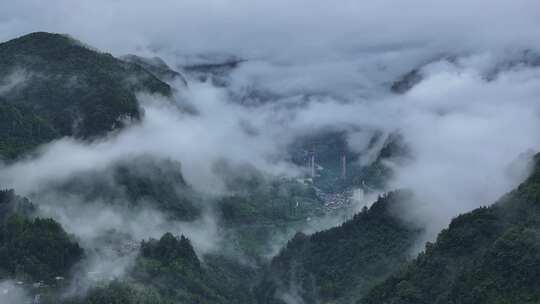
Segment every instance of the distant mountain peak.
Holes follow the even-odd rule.
[[[179,79],[183,84],[187,86],[187,82],[182,74],[174,70],[166,64],[164,60],[159,57],[144,57],[132,54],[128,54],[120,57],[120,59],[130,63],[136,64],[140,66],[158,78],[163,81],[170,81],[175,79]]]

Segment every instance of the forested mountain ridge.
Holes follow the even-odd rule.
[[[0,44],[0,143],[0,156],[13,158],[41,143],[63,136],[73,136],[81,138],[91,138],[123,126],[126,120],[139,119],[141,114],[135,94],[140,91],[171,96],[172,88],[139,65],[123,61],[108,54],[96,51],[65,35],[37,32],[20,37]]]
[[[142,242],[133,267],[122,281],[116,280],[93,288],[87,293],[66,299],[61,303],[68,304],[91,304],[114,303],[136,304],[189,303],[212,304],[242,303],[249,304],[254,303],[250,290],[250,285],[256,276],[255,272],[233,260],[226,261],[225,257],[209,256],[205,257],[203,262],[196,254],[190,240],[184,236],[175,236],[170,233],[165,233],[159,240],[153,239]],[[45,304],[57,303],[53,301]]]
[[[203,207],[200,202],[201,198],[184,179],[179,162],[147,156],[140,156],[132,159],[124,160],[104,169],[82,171],[75,174],[68,180],[56,183],[50,183],[49,189],[70,197],[78,199],[88,204],[96,202],[103,202],[109,205],[131,209],[152,207],[163,213],[169,219],[193,220],[200,216]]]
[[[516,189],[505,195],[493,205],[489,207],[483,207],[457,217],[439,235],[435,243],[428,243],[425,250],[407,267],[376,287],[363,299],[358,302],[364,304],[406,303],[414,304],[429,303],[447,304],[454,303],[472,304],[493,303],[538,303],[540,299],[540,284],[538,278],[540,274],[540,244],[537,239],[540,226],[540,155],[536,155],[534,168],[529,178]]]
[[[60,224],[52,219],[30,218],[36,207],[26,199],[15,194],[13,190],[0,190],[0,280],[11,278],[21,280],[27,283],[33,283],[38,281],[53,282],[56,276],[67,276],[72,266],[82,258],[83,251],[75,240],[63,230]]]
[[[257,291],[259,303],[288,303],[280,299],[280,294],[294,293],[307,303],[317,303],[321,301],[339,301],[347,303],[352,295],[363,294],[372,286],[400,267],[410,256],[409,250],[421,232],[419,228],[405,223],[394,215],[407,200],[413,199],[412,192],[400,190],[382,196],[370,207],[357,214],[350,220],[337,227],[322,231],[309,236],[298,233],[272,261],[265,281],[259,286]]]
[[[124,61],[136,64],[140,66],[154,75],[163,81],[171,81],[177,79],[185,85],[187,85],[187,81],[185,80],[184,76],[167,65],[162,59],[158,57],[148,58],[130,54],[119,57]]]

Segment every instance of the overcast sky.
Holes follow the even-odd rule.
[[[278,60],[317,60],[346,56],[358,56],[358,52],[363,52],[383,49],[431,47],[444,51],[455,49],[463,50],[496,47],[530,47],[539,45],[540,2],[533,0],[457,0],[449,1],[415,0],[404,1],[386,0],[368,1],[346,0],[335,1],[321,0],[282,0],[264,1],[242,0],[165,0],[157,1],[109,0],[79,1],[64,0],[23,0],[19,1],[0,1],[0,40],[6,40],[32,31],[49,31],[70,34],[103,50],[114,53],[143,52],[147,50],[164,50],[186,54],[205,52],[225,52],[252,58],[272,58]]]

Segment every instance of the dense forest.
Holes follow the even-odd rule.
[[[29,217],[36,209],[27,199],[17,196],[13,190],[1,190],[0,195],[0,279],[13,278],[28,282],[54,282],[56,277],[68,275],[71,267],[83,256],[83,250],[73,238],[64,231],[60,224],[52,219],[34,218]]]
[[[540,287],[537,279],[539,275],[540,251],[537,232],[540,227],[540,154],[535,157],[536,164],[530,177],[516,189],[504,196],[492,206],[480,208],[457,217],[450,223],[449,227],[440,233],[435,243],[428,243],[425,250],[408,266],[374,288],[360,303],[472,303],[538,303],[540,299]]]
[[[153,207],[167,215],[171,219],[192,220],[201,215],[201,206],[197,203],[202,199],[186,182],[181,172],[181,165],[177,162],[171,160],[154,158],[149,156],[142,156],[134,159],[123,161],[104,169],[87,170],[80,172],[67,181],[60,183],[53,183],[49,185],[50,189],[62,195],[70,195],[90,204],[98,202],[103,202],[109,205],[120,207],[137,208]]]
[[[128,119],[139,119],[141,114],[135,94],[140,91],[144,91],[170,96],[172,92],[171,87],[137,64],[125,62],[110,55],[96,51],[72,38],[64,35],[39,32],[23,36],[0,44],[0,84],[7,88],[0,99],[0,155],[6,158],[14,158],[42,143],[61,136],[75,136],[81,138],[90,138],[104,134],[123,125]]]
[[[126,279],[122,281],[116,280],[89,290],[87,294],[66,299],[63,303],[67,304],[138,303],[209,303],[253,303],[253,299],[249,290],[250,282],[256,277],[256,273],[251,269],[225,257],[207,256],[204,263],[199,259],[194,250],[189,239],[183,236],[178,237],[166,232],[159,240],[152,239],[142,242],[134,265]],[[51,303],[57,303],[52,298]]]
[[[382,195],[370,208],[366,208],[338,227],[316,233],[308,236],[301,233],[297,234],[271,262],[265,281],[258,288],[260,303],[284,303],[280,301],[276,302],[276,296],[288,293],[295,293],[308,304],[320,301],[337,301],[346,303],[363,294],[371,287],[405,263],[410,256],[409,250],[421,232],[420,228],[411,226],[396,218],[395,214],[400,207],[406,206],[407,201],[413,199],[411,192],[401,190]]]

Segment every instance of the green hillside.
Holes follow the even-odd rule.
[[[187,303],[213,304],[240,303],[250,304],[254,303],[249,290],[249,285],[254,279],[254,272],[247,267],[236,262],[222,257],[211,256],[205,257],[205,263],[201,262],[194,250],[189,239],[183,236],[177,237],[167,232],[158,240],[153,239],[141,242],[141,247],[133,269],[129,272],[129,277],[123,281],[113,281],[107,284],[95,287],[87,294],[64,300],[63,304],[102,304],[107,303],[138,304]]]
[[[182,174],[180,163],[167,159],[161,159],[149,156],[142,156],[121,161],[116,164],[104,169],[83,171],[74,174],[69,180],[50,184],[49,189],[68,197],[76,197],[87,203],[100,202],[129,209],[151,207],[163,212],[169,219],[192,220],[199,216],[203,205],[200,200],[200,196],[186,183]]]
[[[427,245],[425,250],[407,267],[372,290],[367,297],[358,302],[366,304],[403,303],[419,304],[424,303],[451,304],[539,303],[540,301],[540,245],[538,234],[540,227],[540,155],[535,156],[536,165],[530,177],[516,189],[504,196],[492,206],[480,208],[455,218],[448,227],[440,233],[435,243]]]
[[[143,91],[170,96],[171,88],[140,66],[117,59],[109,54],[98,52],[65,35],[38,32],[26,35],[0,44],[0,115],[1,119],[0,132],[0,155],[6,158],[13,158],[29,150],[39,144],[61,136],[75,136],[81,138],[92,138],[123,126],[126,121],[140,118],[141,114],[136,97],[136,92]]]
[[[308,236],[298,233],[272,261],[265,281],[258,288],[259,303],[285,303],[278,300],[280,294],[295,292],[307,303],[315,303],[319,300],[330,301],[339,300],[346,304],[353,294],[363,294],[372,286],[394,271],[407,260],[409,250],[421,231],[417,228],[408,226],[394,216],[395,208],[407,200],[412,199],[412,194],[407,191],[396,191],[381,197],[369,209],[365,209],[340,226]]]
[[[63,229],[60,224],[52,219],[30,218],[29,215],[36,209],[27,199],[16,196],[13,190],[1,190],[0,195],[0,280],[12,278],[28,283],[40,281],[53,282],[56,276],[67,276],[71,267],[82,257],[83,251],[79,246]]]

